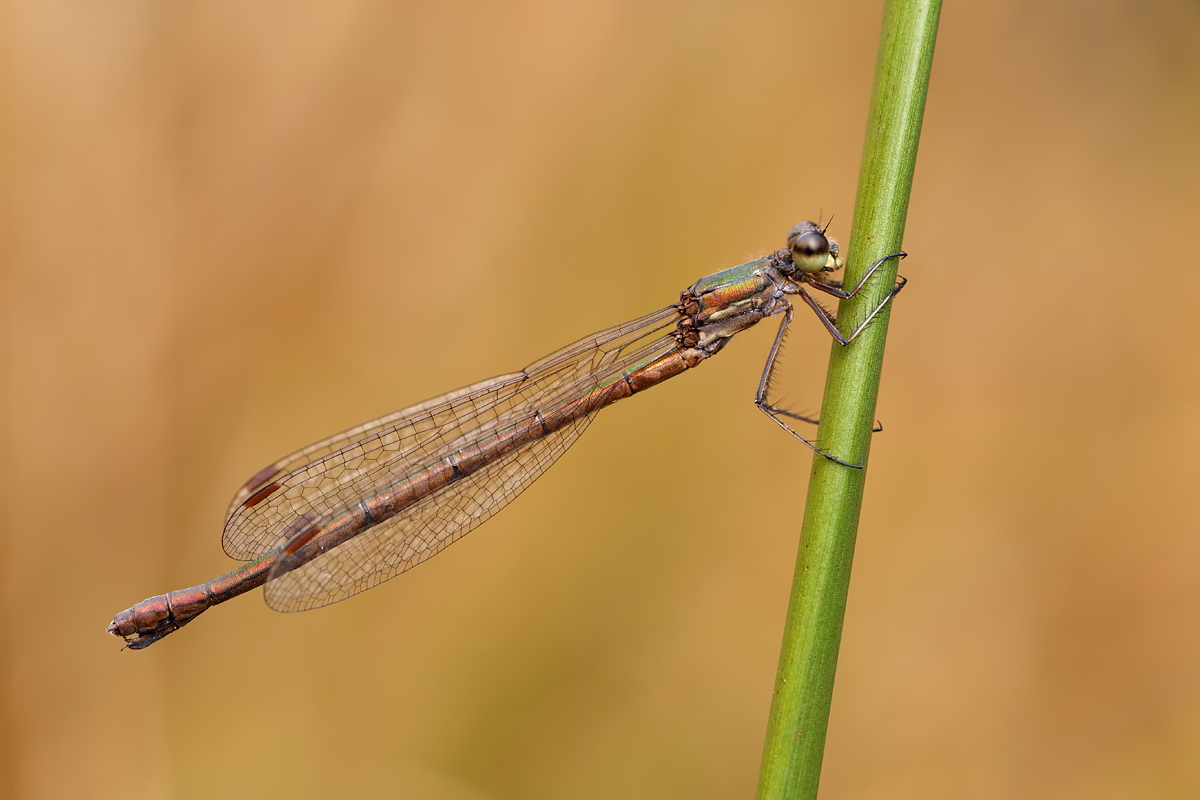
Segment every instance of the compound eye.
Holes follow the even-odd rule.
[[[793,238],[790,242],[790,246],[796,267],[806,273],[813,273],[820,272],[828,263],[830,252],[830,244],[827,238],[818,230],[808,230]]]

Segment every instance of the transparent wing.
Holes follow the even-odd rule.
[[[455,418],[453,412],[458,404],[467,403],[480,407],[497,406],[510,399],[527,377],[524,372],[498,376],[455,390],[328,437],[288,455],[257,473],[235,494],[227,512],[222,547],[229,556],[244,561],[256,558],[278,544],[279,533],[287,524],[284,520],[308,508],[308,501],[318,501],[322,493],[335,490],[352,479],[354,466],[370,469],[372,455],[377,465],[387,463],[387,453],[397,458],[419,456],[421,449],[437,438],[439,424],[451,426]]]
[[[525,378],[524,372],[498,376],[446,393],[341,432],[309,445],[284,457],[269,465],[247,481],[234,495],[227,510],[226,521],[230,520],[249,499],[273,483],[272,479],[287,473],[300,466],[316,461],[348,444],[395,425],[435,407],[452,402],[464,396],[485,392],[489,390],[500,391],[506,386]],[[246,561],[259,553],[244,555],[228,552],[230,542],[226,542],[226,548],[229,555]],[[245,541],[239,536],[235,543],[240,547]]]
[[[444,491],[422,499],[405,512],[367,530],[330,551],[296,569],[269,577],[263,592],[267,603],[274,610],[285,612],[302,611],[334,603],[375,586],[431,558],[506,506],[540,475],[580,436],[595,415],[589,415],[470,475]]]
[[[378,492],[380,488],[415,474],[496,432],[550,411],[649,358],[665,353],[675,345],[670,334],[678,314],[673,306],[584,338],[538,361],[518,373],[499,376],[423,402],[315,443],[281,460],[256,475],[235,496],[225,527],[223,546],[235,559],[250,560],[286,542],[298,521],[327,518]],[[323,598],[303,605],[296,601],[279,601],[280,607],[309,608],[343,598],[401,572],[423,559],[362,563],[362,559],[381,559],[368,541],[402,549],[406,543],[430,549],[432,542],[449,544],[507,503],[564,451],[587,425],[585,418],[560,430],[436,493],[321,557],[297,572],[272,581],[282,587],[268,590],[268,598],[321,569],[340,576],[336,584],[357,587],[339,594],[327,585],[332,578],[312,582],[309,591]],[[427,503],[445,505],[445,514],[423,508]],[[383,575],[372,582],[363,575]],[[509,475],[503,465],[517,471]]]

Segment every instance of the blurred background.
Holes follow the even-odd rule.
[[[3,8],[3,485],[0,796],[22,798],[727,798],[753,795],[811,458],[751,405],[775,324],[749,331],[703,368],[605,412],[566,457],[503,514],[429,564],[342,604],[296,616],[269,612],[257,592],[217,609],[148,651],[125,651],[104,629],[117,610],[232,569],[218,542],[227,498],[262,465],[320,437],[458,386],[520,367],[584,334],[669,304],[698,277],[778,249],[793,222],[825,215],[847,246],[882,10],[881,3],[6,3]],[[909,285],[894,310],[872,459],[822,781],[823,798],[1194,798],[1200,791],[1200,386],[1195,227],[1200,217],[1200,7],[1189,1],[946,4],[905,240]],[[818,408],[829,343],[816,321],[801,313],[787,351],[779,387],[798,411]]]

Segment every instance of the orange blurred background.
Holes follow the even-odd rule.
[[[753,796],[811,454],[781,433],[750,403],[775,324],[750,331],[704,367],[604,413],[570,454],[499,517],[427,566],[336,606],[296,616],[271,613],[256,593],[218,609],[146,652],[125,651],[104,629],[117,610],[231,569],[218,544],[226,500],[260,466],[323,435],[530,361],[586,333],[671,303],[696,278],[777,249],[794,221],[834,214],[833,233],[848,236],[881,16],[880,3],[89,3],[6,3],[4,8],[4,510],[0,796],[24,798],[724,798]],[[1192,2],[946,5],[905,240],[909,286],[894,309],[871,466],[822,783],[823,798],[1191,798],[1200,794],[1200,396],[1195,228],[1200,216],[1200,9]],[[818,407],[829,339],[802,310],[780,384],[797,410]]]

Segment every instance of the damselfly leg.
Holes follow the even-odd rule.
[[[815,425],[819,425],[819,419],[802,415],[779,407],[768,400],[775,365],[789,326],[793,318],[793,310],[790,306],[785,312],[780,327],[768,356],[755,398],[756,406],[788,433],[824,457],[838,464],[861,470],[863,465],[847,462],[831,454],[813,442],[801,436],[780,417],[784,416]],[[797,291],[822,322],[835,341],[844,346],[854,340],[889,302],[903,289],[908,280],[903,277],[898,277],[895,285],[883,299],[849,335],[844,335],[836,328],[836,317],[816,301],[805,289],[803,285],[796,285]],[[905,258],[907,253],[899,252],[884,257],[873,263],[853,289],[843,290],[839,281],[821,281],[815,275],[803,282],[813,288],[844,300],[854,297],[865,285],[867,281],[884,263],[893,258]],[[877,424],[872,432],[882,431],[882,426]]]

